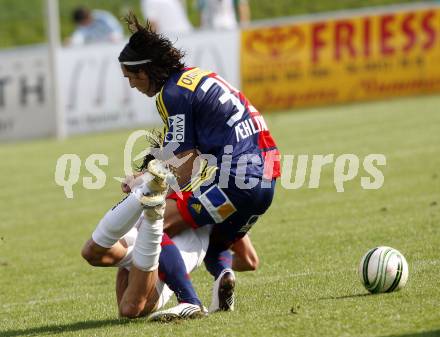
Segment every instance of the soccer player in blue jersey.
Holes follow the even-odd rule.
[[[149,97],[156,96],[156,104],[165,126],[163,150],[171,148],[173,157],[180,162],[175,168],[181,190],[169,194],[166,199],[164,218],[159,223],[150,221],[141,226],[134,248],[133,265],[121,303],[128,308],[129,318],[144,313],[149,293],[144,287],[157,279],[157,261],[160,250],[150,249],[149,242],[156,241],[161,228],[171,237],[178,235],[189,228],[196,228],[213,225],[209,246],[205,259],[206,266],[215,279],[210,312],[233,309],[233,295],[235,279],[232,269],[241,270],[252,269],[250,261],[256,254],[246,234],[256,221],[269,207],[273,198],[276,178],[280,175],[278,150],[263,118],[244,95],[215,73],[197,68],[186,68],[182,61],[183,55],[168,39],[153,32],[148,25],[142,26],[133,14],[128,17],[129,26],[134,32],[119,57],[123,73],[132,87]],[[178,295],[179,305],[170,309],[153,313],[149,318],[158,320],[188,317],[187,313],[201,311],[201,304],[189,280],[185,280],[173,269],[167,283]],[[119,221],[101,222],[84,248],[83,255],[90,263],[96,261],[98,266],[105,258],[117,263],[125,258],[126,250],[114,249],[114,239],[108,240],[109,228]],[[139,200],[148,199],[144,205],[148,209],[152,204],[149,199],[157,195],[147,183],[133,191]],[[130,194],[127,208],[138,209],[138,204],[130,206]],[[232,256],[229,249],[234,244],[236,254]],[[178,257],[172,256],[168,260],[178,261]],[[166,266],[166,258],[162,258],[162,252],[160,256]]]

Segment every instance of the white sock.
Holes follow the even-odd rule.
[[[163,219],[157,220],[152,220],[145,217],[140,227],[133,251],[133,264],[139,269],[145,271],[152,271],[158,268],[159,261],[159,257],[161,250],[161,244],[163,233]]]
[[[108,248],[112,246],[134,226],[142,213],[143,207],[136,195],[131,192],[126,198],[107,212],[98,225],[92,235],[94,242],[103,247]]]
[[[130,231],[123,236],[120,240],[124,240],[126,244],[127,247],[133,246],[136,240],[138,233],[138,229],[140,225],[143,220],[143,216],[141,214],[141,216],[139,219]]]
[[[139,219],[132,229],[120,239],[124,240],[126,245],[127,245],[127,252],[124,258],[115,265],[116,267],[123,268],[130,270],[132,263],[132,252],[138,233],[138,228],[143,220],[143,215],[141,215]]]
[[[148,182],[144,182],[134,188],[132,193],[140,200],[144,195],[147,195],[152,192],[148,186],[150,180],[152,180],[151,176],[152,175],[147,172],[148,173],[144,173],[143,178],[148,180]]]
[[[133,260],[133,256],[132,252],[134,247],[133,245],[127,248],[127,252],[123,259],[118,262],[115,266],[121,268],[125,268],[128,270],[129,270]]]

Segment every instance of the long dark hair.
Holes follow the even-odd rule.
[[[171,74],[177,71],[182,70],[185,66],[183,62],[184,53],[180,50],[174,47],[171,41],[164,36],[153,31],[151,26],[148,21],[145,25],[140,24],[135,14],[131,12],[124,18],[132,34],[128,43],[121,52],[118,59],[120,63],[127,62],[134,62],[148,59],[150,62],[134,65],[123,65],[127,71],[137,73],[142,70],[146,72],[150,80],[155,84],[156,88],[162,87]]]

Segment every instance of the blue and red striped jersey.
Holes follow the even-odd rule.
[[[176,154],[195,148],[203,154],[208,154],[215,157],[219,168],[230,167],[230,175],[243,174],[243,168],[247,177],[254,177],[272,179],[280,176],[279,152],[263,117],[243,94],[214,72],[203,70],[199,68],[186,68],[181,71],[174,73],[166,82],[156,99],[156,105],[165,125],[164,146],[173,141],[177,145]],[[230,162],[223,166],[225,160]]]

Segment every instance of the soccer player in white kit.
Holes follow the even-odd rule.
[[[168,190],[168,182],[172,175],[163,162],[154,159],[149,161],[148,166],[142,177],[142,183],[134,188],[125,198],[106,213],[99,223],[82,250],[83,257],[93,266],[110,267],[121,267],[118,277],[118,308],[121,316],[132,318],[144,316],[163,306],[167,301],[174,290],[181,303],[180,318],[195,318],[205,315],[205,311],[201,306],[190,302],[191,298],[198,295],[189,293],[179,293],[184,287],[175,286],[172,290],[165,286],[163,280],[171,285],[176,285],[176,278],[182,282],[188,281],[188,273],[195,269],[203,261],[209,242],[210,226],[196,230],[189,229],[176,236],[171,240],[163,231],[163,219],[166,194]],[[162,263],[162,270],[159,264],[160,256],[168,255],[167,263]],[[128,268],[130,273],[123,271]]]

